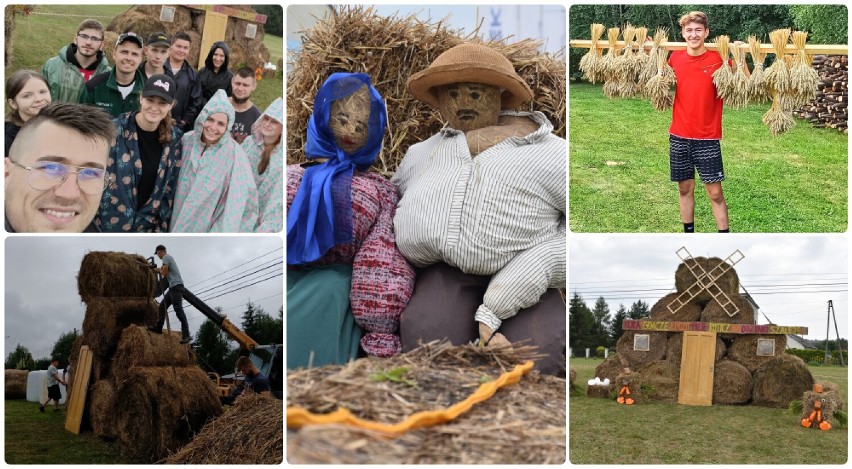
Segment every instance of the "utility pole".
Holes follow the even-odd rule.
[[[824,357],[824,363],[828,363],[828,361],[831,357],[829,350],[829,341],[830,325],[833,318],[834,321],[837,343],[841,365],[845,367],[845,361],[843,356],[843,352],[840,340],[838,327],[837,325],[835,313],[832,300],[828,300],[827,315],[827,327]]]

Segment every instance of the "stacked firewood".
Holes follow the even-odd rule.
[[[818,71],[819,77],[815,99],[793,113],[798,117],[804,119],[811,123],[816,127],[829,127],[848,133],[848,57],[844,55],[814,55],[812,63],[813,67]]]

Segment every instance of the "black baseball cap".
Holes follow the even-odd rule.
[[[142,97],[159,96],[170,104],[174,101],[176,94],[176,84],[172,78],[164,74],[158,74],[152,76],[146,81],[141,94]],[[157,250],[161,248],[166,249],[162,246],[158,246]]]
[[[166,33],[160,32],[154,32],[149,36],[147,41],[149,46],[159,46],[161,45],[170,46],[170,41],[169,37],[164,34]]]
[[[155,254],[161,250],[166,251],[166,247],[163,245],[158,245],[155,249]]]
[[[117,40],[115,45],[117,46],[124,42],[128,40],[132,40],[141,47],[145,47],[142,38],[133,32],[127,32],[120,35]]]

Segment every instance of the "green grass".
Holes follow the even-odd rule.
[[[677,185],[669,180],[668,131],[672,112],[655,112],[646,99],[608,99],[602,94],[601,86],[571,83],[569,90],[570,120],[569,138],[570,202],[570,228],[576,232],[679,232],[683,230],[679,214]],[[743,110],[724,109],[722,149],[726,179],[723,186],[729,209],[731,229],[736,232],[844,232],[847,228],[847,208],[848,150],[847,135],[831,129],[816,129],[798,118],[796,127],[781,136],[773,137],[761,120],[769,104],[750,106]],[[716,232],[715,224],[706,193],[697,179],[695,219],[696,232]]]
[[[90,432],[84,432],[79,435],[74,435],[64,429],[65,413],[65,406],[60,406],[61,412],[53,412],[52,405],[43,413],[39,412],[37,403],[20,400],[5,400],[5,460],[7,464],[127,464],[135,462],[121,455],[117,443],[107,443]]]
[[[632,406],[617,405],[614,401],[585,397],[586,382],[593,377],[595,368],[603,360],[571,358],[570,365],[577,373],[576,384],[579,390],[569,392],[569,460],[575,464],[799,464],[806,463],[843,464],[847,461],[848,429],[836,427],[827,432],[802,428],[798,414],[794,415],[785,409],[774,409],[751,406],[689,406],[665,402],[641,401]],[[815,379],[839,384],[844,401],[848,403],[848,369],[843,367],[810,367]]]
[[[46,60],[56,55],[60,48],[73,40],[78,25],[87,16],[101,21],[106,27],[113,17],[129,9],[129,5],[35,5],[35,13],[51,13],[67,15],[80,15],[80,17],[64,17],[34,14],[27,16],[17,15],[13,36],[13,61],[11,66],[5,67],[5,77],[10,76],[15,70],[29,68],[40,72]],[[276,78],[260,80],[251,100],[263,111],[277,97],[283,96],[283,70]],[[275,64],[283,54],[283,38],[266,34],[263,42],[271,52],[270,61]]]

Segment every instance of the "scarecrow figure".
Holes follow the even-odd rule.
[[[814,384],[812,392],[806,391],[803,397],[803,410],[801,423],[804,428],[819,428],[820,430],[827,431],[831,429],[831,425],[828,421],[833,415],[836,405],[830,397],[823,393],[823,387],[819,384]]]
[[[622,381],[622,386],[618,394],[617,402],[620,404],[632,405],[636,402],[631,396],[632,394],[629,386],[630,382],[629,377],[625,377]],[[628,376],[631,372],[629,368],[625,368],[624,372]]]
[[[510,347],[512,342],[528,340],[547,356],[535,365],[543,373],[564,374],[565,330],[565,303],[558,290],[565,283],[566,199],[566,141],[552,134],[553,126],[543,113],[510,111],[533,99],[532,91],[503,54],[481,44],[461,44],[440,54],[428,68],[410,76],[407,87],[414,97],[438,110],[447,123],[436,135],[409,148],[392,181],[399,188],[400,200],[394,221],[397,243],[404,256],[419,269],[413,295],[401,318],[401,336],[404,350],[414,349],[418,343],[447,338],[456,346],[478,338],[482,345]]]
[[[396,188],[381,175],[367,171],[380,153],[386,124],[386,111],[384,101],[365,73],[334,73],[326,80],[315,98],[305,151],[308,162],[287,167],[287,311],[288,369],[345,363],[358,357],[360,349],[369,356],[387,357],[400,353],[399,317],[411,294],[414,283],[414,271],[396,247],[392,223],[398,198]]]

